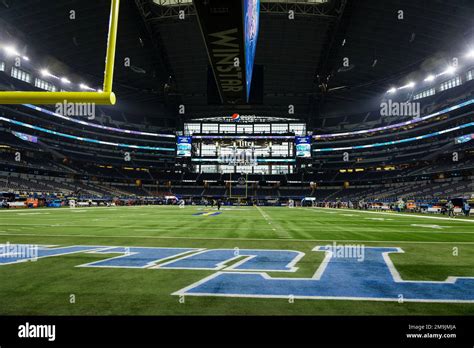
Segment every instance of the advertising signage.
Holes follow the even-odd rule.
[[[198,17],[199,23],[205,42],[212,70],[221,101],[226,104],[243,104],[248,102],[253,71],[258,34],[260,0],[209,0],[194,2]]]

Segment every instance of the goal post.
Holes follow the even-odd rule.
[[[72,103],[92,103],[100,105],[114,105],[116,102],[116,97],[112,90],[113,86],[113,81],[116,49],[117,37],[119,14],[120,0],[111,0],[111,10],[109,24],[109,29],[107,45],[103,90],[102,92],[42,92],[20,91],[4,91],[0,92],[0,104],[40,104],[44,105],[61,103],[65,101]]]
[[[232,178],[232,174],[230,174],[229,187],[229,198],[238,199],[247,199],[248,197],[248,173],[246,173],[245,176],[239,176],[236,182],[235,188],[231,185],[233,184]],[[237,193],[234,192],[237,190]]]

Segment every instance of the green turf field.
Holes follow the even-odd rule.
[[[296,265],[300,268],[294,273],[278,274],[273,272],[272,277],[311,278],[324,258],[324,253],[312,251],[315,246],[336,242],[378,246],[401,247],[406,253],[392,254],[391,259],[404,280],[430,280],[443,281],[449,276],[474,277],[474,221],[461,218],[449,219],[437,217],[313,208],[241,207],[223,207],[222,214],[215,216],[197,216],[192,214],[208,211],[203,207],[175,207],[146,206],[135,207],[17,210],[0,211],[0,243],[56,245],[60,246],[89,245],[134,247],[221,248],[296,250],[306,254]],[[118,256],[86,253],[46,258],[31,262],[0,266],[0,315],[474,315],[474,303],[425,303],[298,299],[293,302],[286,299],[203,297],[186,296],[183,301],[174,293],[216,272],[208,270],[127,269],[105,268],[79,268],[74,266]],[[70,303],[71,295],[75,296],[75,303]]]

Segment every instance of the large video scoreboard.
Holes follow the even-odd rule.
[[[247,173],[280,174],[294,173],[297,162],[311,157],[311,136],[307,136],[306,124],[294,119],[288,119],[248,116],[239,116],[237,122],[234,117],[213,118],[197,120],[185,124],[182,136],[178,137],[178,157],[189,157],[188,163],[194,172],[203,173]]]

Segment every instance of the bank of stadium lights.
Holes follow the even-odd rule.
[[[436,78],[436,76],[434,75],[429,75],[423,80],[426,82],[431,82],[435,80]]]
[[[436,76],[442,76],[447,74],[450,75],[454,74],[456,70],[456,67],[452,66],[449,66],[448,68]]]
[[[30,60],[29,57],[20,55],[20,54],[14,46],[4,46],[3,49],[8,57],[9,56],[21,57],[23,60],[28,61]]]
[[[91,91],[96,91],[96,90],[82,83],[79,86],[81,89]]]
[[[403,86],[396,88],[394,87],[388,90],[387,93],[393,94],[394,93],[398,90],[402,90],[405,89],[410,88],[410,89],[415,87],[416,85],[416,83],[414,82],[409,82],[409,83]]]
[[[433,74],[428,75],[424,80],[424,82],[433,82],[437,77],[445,75],[452,75],[456,72],[458,67],[450,65],[445,70],[440,73],[435,75]],[[390,88],[386,93],[391,94],[395,93],[398,90],[408,88],[412,88],[416,86],[415,82],[410,82],[410,83],[404,86],[398,88],[394,87]],[[464,57],[467,59],[474,59],[474,49],[472,49],[466,53]]]
[[[19,57],[24,60],[28,62],[31,60],[28,56],[22,56],[18,51],[13,45],[6,45],[4,46],[0,46],[0,49],[3,49],[5,53],[8,57]],[[53,74],[47,69],[42,69],[38,71],[42,77],[47,77],[56,79],[60,81],[64,84],[68,85],[72,83],[68,78],[64,77],[60,77]],[[90,87],[85,84],[81,83],[79,87],[84,90],[98,92],[102,92],[102,89],[95,89]]]
[[[457,68],[453,66],[448,66],[445,70],[440,73],[436,75],[431,74],[427,76],[424,80],[424,82],[430,82],[434,81],[437,77],[445,75],[452,75],[456,72]],[[416,83],[412,81],[405,85],[397,88],[393,87],[387,91],[387,93],[392,94],[396,92],[398,90],[409,88],[414,88],[416,85]]]
[[[7,56],[20,56],[20,54],[16,49],[14,46],[4,46],[3,48]]]

